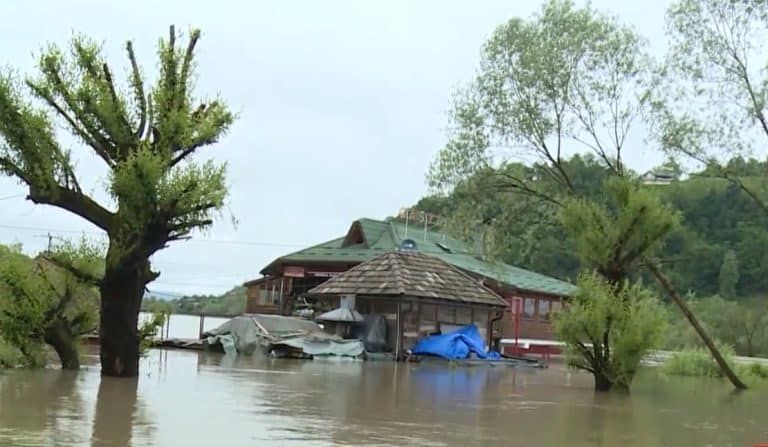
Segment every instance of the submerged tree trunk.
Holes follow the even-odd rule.
[[[44,334],[44,341],[54,349],[58,356],[61,364],[62,369],[75,370],[80,369],[79,354],[77,347],[78,337],[73,334],[70,325],[66,320],[60,318],[47,327]]]
[[[138,316],[146,282],[146,276],[143,272],[148,271],[148,265],[146,269],[138,268],[134,265],[121,265],[108,268],[102,281],[101,290],[100,327],[99,331],[100,341],[100,357],[103,376],[130,377],[138,376],[140,351],[139,343],[140,339],[138,328]]]
[[[725,360],[710,337],[708,335],[690,310],[687,305],[666,276],[653,261],[648,261],[646,264],[648,268],[688,320],[711,353],[721,370],[731,382],[735,388],[741,390],[747,388],[745,384],[739,379]]]
[[[593,372],[595,387],[595,391],[610,391],[613,386],[612,382],[606,375],[599,371]]]

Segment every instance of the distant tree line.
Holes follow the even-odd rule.
[[[157,312],[160,308],[171,313],[204,314],[213,315],[237,315],[245,312],[246,298],[246,288],[242,286],[237,286],[220,295],[190,295],[181,297],[176,299],[164,300],[150,295],[143,300],[142,311],[149,312]]]

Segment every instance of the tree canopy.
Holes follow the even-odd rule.
[[[28,188],[28,199],[35,203],[51,205],[78,215],[105,232],[109,238],[103,275],[99,280],[101,296],[101,322],[100,332],[102,371],[106,375],[137,376],[139,351],[138,314],[146,285],[160,274],[151,269],[150,257],[173,241],[188,238],[192,232],[210,227],[216,214],[222,209],[227,195],[226,165],[211,161],[195,162],[192,157],[202,148],[214,144],[227,133],[235,118],[220,98],[199,98],[195,96],[195,55],[201,32],[193,28],[185,39],[171,26],[169,34],[159,41],[157,49],[158,71],[154,83],[149,84],[136,58],[132,41],[126,42],[127,78],[121,81],[108,63],[101,44],[84,36],[76,35],[65,49],[51,43],[38,54],[37,74],[21,78],[9,70],[0,71],[0,172],[15,179]],[[66,129],[107,167],[108,175],[104,182],[109,200],[101,202],[82,186],[73,155],[57,137],[56,128]]]

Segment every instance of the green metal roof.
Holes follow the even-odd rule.
[[[406,237],[415,241],[420,252],[437,256],[460,269],[500,282],[521,290],[561,296],[570,295],[576,290],[575,286],[567,282],[541,274],[499,262],[491,262],[478,258],[469,244],[434,231],[424,232],[424,227],[417,224],[407,226],[401,221],[383,221],[364,218],[354,221],[353,226],[359,225],[366,243],[344,246],[346,235],[278,258],[262,270],[263,274],[272,273],[278,264],[311,263],[347,263],[354,264],[371,259],[376,256],[397,249]]]

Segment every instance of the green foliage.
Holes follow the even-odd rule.
[[[764,299],[733,301],[714,296],[700,299],[693,297],[688,298],[688,305],[711,336],[734,348],[737,354],[749,356],[768,356],[768,305]],[[665,348],[673,350],[700,347],[699,340],[688,324],[678,318],[671,311],[669,318],[668,330],[664,337],[665,343]]]
[[[217,315],[238,315],[245,312],[246,294],[246,288],[241,286],[237,286],[221,295],[191,295],[172,300],[162,300],[151,297],[145,298],[141,309],[146,312],[154,312],[158,309],[164,310],[171,309],[171,313],[183,313]]]
[[[165,315],[169,315],[173,313],[175,308],[174,303],[167,301],[151,299],[146,299],[143,303],[142,310],[154,314]]]
[[[623,170],[619,155],[632,123],[644,110],[648,97],[646,90],[650,65],[644,50],[644,42],[630,29],[619,25],[616,21],[589,8],[578,8],[569,0],[550,0],[544,4],[539,14],[530,20],[512,19],[498,27],[482,49],[479,74],[474,82],[457,93],[451,119],[452,133],[448,142],[435,161],[428,176],[431,185],[439,189],[450,189],[483,169],[498,167],[494,161],[501,159],[503,169],[506,162],[519,157],[541,163],[539,170],[562,188],[575,191],[574,181],[560,165],[565,147],[574,152],[586,150],[596,155],[601,162],[618,173]],[[532,187],[531,178],[515,173],[506,177],[505,185],[509,190],[546,195]]]
[[[579,291],[564,309],[554,320],[554,330],[558,338],[566,343],[566,355],[569,366],[605,376],[613,385],[625,388],[629,387],[643,357],[651,350],[658,346],[664,327],[662,308],[652,293],[638,284],[619,287],[610,284],[596,274],[583,274],[577,283]]]
[[[738,260],[739,279],[735,299],[768,294],[768,238],[768,216],[742,191],[725,180],[705,177],[696,172],[691,178],[662,186],[646,187],[648,194],[654,195],[674,213],[679,214],[681,224],[671,231],[656,253],[673,283],[682,291],[690,291],[700,296],[716,295],[719,291],[719,274],[726,251],[733,250]],[[429,196],[418,203],[416,208],[442,215],[448,220],[447,232],[472,240],[480,229],[486,228],[486,253],[505,262],[560,278],[575,280],[583,264],[572,241],[562,239],[564,229],[556,207],[535,197],[511,193],[504,188],[488,186],[499,183],[504,174],[497,170],[486,170],[458,185],[448,194]],[[576,182],[583,198],[599,203],[606,201],[603,185],[611,172],[591,157],[575,156],[563,162],[563,167]],[[768,165],[753,160],[735,159],[727,164],[745,175],[761,170],[768,171]],[[533,168],[520,167],[532,178],[536,178],[536,190],[552,190],[555,186],[549,178]],[[760,184],[756,177],[748,185],[756,187]]]
[[[725,253],[718,277],[719,289],[720,295],[726,298],[734,298],[736,295],[736,289],[739,279],[738,262],[736,254],[733,250],[729,250]]]
[[[99,262],[99,249],[95,245],[85,242],[79,245],[65,243],[58,246],[51,252],[32,259],[22,253],[20,247],[10,247],[0,246],[0,339],[24,354],[27,366],[42,364],[42,345],[47,342],[47,334],[54,325],[64,325],[75,338],[94,329],[98,321],[98,295],[93,284],[82,279],[82,275],[96,275],[103,262]],[[70,260],[73,270],[58,267],[57,261]]]
[[[662,370],[669,375],[703,377],[718,378],[723,377],[723,373],[717,364],[713,359],[709,351],[703,348],[689,348],[682,351],[674,353],[662,366]],[[718,349],[729,364],[733,364],[733,357],[734,353],[732,347],[718,343]]]
[[[55,206],[80,216],[107,233],[109,242],[104,264],[101,303],[116,310],[103,313],[115,319],[103,325],[102,347],[124,346],[101,354],[105,374],[138,375],[136,346],[118,341],[122,338],[136,340],[136,329],[121,322],[135,319],[136,315],[124,315],[138,310],[146,285],[160,274],[151,270],[150,257],[170,242],[188,238],[193,231],[208,229],[222,209],[228,192],[225,165],[211,161],[195,162],[191,157],[201,148],[214,144],[227,133],[235,117],[219,98],[198,98],[194,95],[196,47],[200,37],[200,30],[191,30],[185,44],[172,25],[168,38],[160,40],[157,51],[159,71],[152,86],[146,82],[130,41],[125,46],[128,62],[127,78],[121,83],[108,63],[101,44],[83,36],[74,36],[66,50],[54,44],[44,48],[39,55],[36,75],[20,79],[10,70],[0,71],[0,174],[8,175],[29,188],[28,198],[35,203]],[[57,128],[65,128],[106,165],[109,173],[105,183],[111,203],[101,203],[81,187],[71,154],[57,141]],[[116,303],[112,300],[131,300],[137,305]],[[118,343],[104,342],[116,338]]]
[[[679,216],[669,207],[663,204],[656,195],[633,182],[622,178],[615,178],[607,181],[605,185],[605,201],[601,203],[586,199],[571,199],[567,201],[560,216],[566,233],[575,243],[575,247],[585,267],[596,269],[608,280],[617,284],[626,279],[631,271],[643,257],[652,255],[661,245],[667,235],[679,225]]]
[[[736,369],[739,375],[745,377],[759,380],[763,380],[768,379],[768,367],[760,363],[750,363],[748,364],[740,364],[736,365]]]
[[[158,333],[162,329],[170,314],[161,312],[151,314],[151,318],[141,323],[138,331],[140,339],[140,351],[142,355],[146,354],[153,344],[153,340],[157,337]]]
[[[24,356],[18,348],[7,341],[0,335],[0,368],[11,368],[23,365],[25,364]]]

